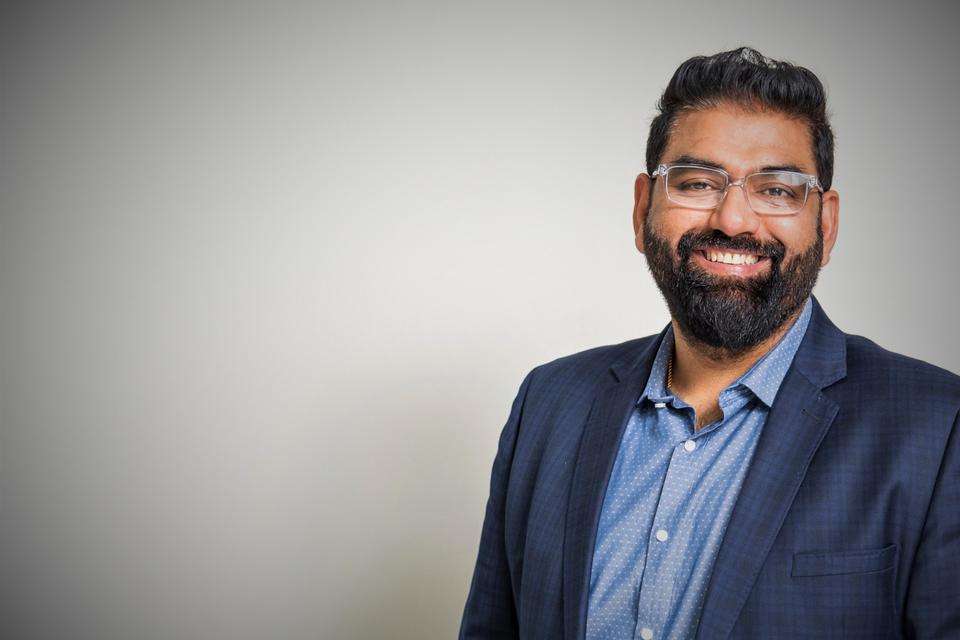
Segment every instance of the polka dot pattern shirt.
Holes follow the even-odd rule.
[[[632,413],[620,444],[602,507],[591,573],[586,640],[683,639],[695,637],[707,584],[727,524],[766,417],[809,323],[812,301],[808,298],[800,316],[779,343],[718,395],[722,418],[696,432],[694,408],[666,391],[666,372],[674,341],[672,327],[667,330],[656,355],[648,381]]]

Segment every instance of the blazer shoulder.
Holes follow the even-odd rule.
[[[847,353],[847,376],[849,381],[878,386],[890,392],[892,397],[899,397],[903,394],[914,400],[937,400],[945,402],[956,410],[960,410],[960,375],[928,362],[903,354],[891,351],[862,336],[845,333]]]

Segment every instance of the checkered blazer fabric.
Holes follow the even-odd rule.
[[[761,638],[792,639],[960,638],[960,376],[927,363],[882,349],[870,340],[839,331],[815,298],[809,327],[774,400],[722,540],[708,585],[695,638],[702,640]],[[524,378],[502,432],[493,466],[478,556],[460,627],[460,639],[518,638],[584,640],[591,565],[602,501],[626,423],[648,376],[661,334],[585,351],[536,367]]]

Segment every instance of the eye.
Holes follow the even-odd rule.
[[[791,188],[782,184],[769,184],[761,187],[757,192],[761,195],[772,198],[796,198],[797,196],[796,192]]]
[[[691,180],[683,183],[678,187],[683,191],[705,191],[714,189],[717,187],[709,182],[701,180]]]

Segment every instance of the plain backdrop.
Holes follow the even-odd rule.
[[[496,440],[523,375],[535,365],[575,351],[658,332],[669,316],[631,237],[632,181],[643,166],[646,133],[659,93],[684,58],[745,45],[811,68],[826,82],[837,138],[835,187],[841,194],[840,239],[815,291],[835,324],[882,345],[958,372],[958,155],[960,144],[958,8],[950,2],[443,2],[123,2],[3,3],[0,21],[0,637],[15,639],[180,639],[453,638],[473,571]]]

